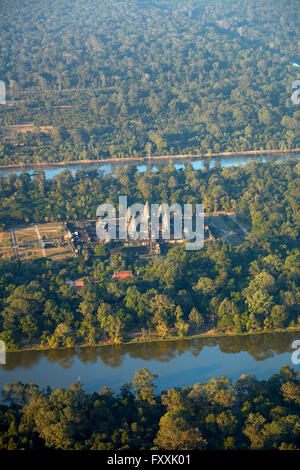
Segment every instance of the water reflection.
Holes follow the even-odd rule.
[[[107,385],[115,391],[119,391],[121,386],[125,382],[131,382],[136,370],[146,367],[159,376],[157,382],[158,390],[165,390],[175,386],[181,387],[199,382],[205,382],[214,377],[227,376],[235,380],[245,373],[255,374],[259,379],[269,378],[273,373],[277,373],[280,367],[291,362],[292,342],[300,337],[300,333],[282,333],[219,337],[208,337],[199,339],[97,347],[78,348],[54,351],[36,351],[7,354],[7,364],[0,367],[0,388],[6,383],[11,383],[17,380],[27,383],[31,382],[36,383],[42,387],[50,386],[52,388],[67,387],[80,379],[88,392],[99,391],[103,386]]]
[[[263,361],[269,358],[288,352],[292,351],[291,345],[297,333],[265,333],[253,335],[230,336],[201,338],[191,340],[169,341],[124,345],[116,345],[100,347],[90,347],[48,351],[32,351],[7,354],[7,364],[1,366],[3,371],[12,371],[17,368],[29,369],[40,362],[42,358],[46,358],[49,363],[58,363],[63,369],[67,369],[73,366],[75,358],[84,364],[95,364],[100,359],[103,364],[111,368],[117,368],[123,366],[124,358],[127,356],[133,359],[141,359],[144,361],[156,361],[162,363],[170,362],[177,357],[181,356],[189,352],[195,357],[199,356],[204,347],[213,348],[218,347],[219,351],[224,354],[238,354],[242,352],[247,352],[256,361]]]
[[[287,153],[267,154],[259,154],[253,155],[245,155],[239,154],[228,156],[208,157],[198,158],[200,157],[174,159],[172,160],[177,170],[183,169],[188,161],[194,169],[208,170],[213,167],[244,166],[247,162],[255,160],[261,162],[270,162],[287,160],[291,158],[295,158],[299,159],[300,155],[297,153],[285,154]],[[152,171],[157,171],[169,164],[169,159],[158,159],[154,159],[146,164],[135,161],[131,162],[103,163],[80,163],[71,165],[51,166],[40,167],[39,170],[44,171],[46,179],[51,179],[65,170],[69,170],[74,177],[78,170],[96,170],[100,176],[104,176],[113,173],[118,168],[126,166],[135,166],[139,172],[144,172],[150,167]],[[33,176],[37,169],[31,166],[25,167],[25,166],[21,169],[17,168],[0,169],[0,177],[7,177],[9,173],[13,173],[19,176],[22,172],[26,172]],[[155,164],[152,162],[155,160]]]

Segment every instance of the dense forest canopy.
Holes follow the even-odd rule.
[[[299,295],[300,263],[299,241],[300,221],[299,212],[300,164],[296,159],[278,163],[265,163],[251,162],[243,168],[216,168],[208,170],[194,170],[190,164],[183,170],[178,171],[171,163],[160,172],[139,173],[134,167],[123,168],[114,175],[100,177],[96,171],[78,172],[73,176],[67,171],[50,180],[45,180],[43,172],[32,178],[27,174],[0,179],[0,208],[3,226],[19,223],[94,218],[98,204],[107,200],[117,204],[119,194],[128,195],[130,201],[203,203],[207,212],[217,209],[237,210],[240,218],[250,229],[242,244],[235,247],[225,240],[208,241],[202,250],[190,253],[181,245],[170,249],[166,256],[153,256],[146,260],[125,254],[111,255],[108,247],[102,245],[96,246],[94,254],[84,251],[76,258],[63,262],[52,262],[48,259],[38,259],[23,263],[19,260],[0,260],[0,337],[12,351],[35,343],[54,349],[59,346],[71,347],[75,344],[97,344],[102,341],[119,342],[127,340],[131,332],[141,332],[144,339],[154,330],[161,339],[173,334],[182,337],[215,327],[219,331],[249,332],[299,326],[300,299]],[[135,277],[117,282],[111,279],[113,271],[132,270]],[[68,277],[72,279],[84,278],[86,284],[76,292],[64,282]]]
[[[0,78],[8,85],[8,104],[0,107],[0,125],[3,131],[0,153],[0,164],[113,157],[121,158],[125,156],[215,152],[260,149],[287,149],[299,146],[299,109],[291,100],[291,85],[300,74],[291,64],[299,61],[299,28],[300,6],[298,0],[255,0],[250,2],[242,0],[142,0],[88,0],[84,2],[71,0],[44,1],[3,1],[0,6],[1,20]],[[32,133],[13,133],[8,125],[20,125],[29,122],[33,123]],[[42,126],[50,126],[47,131]]]
[[[299,378],[294,369],[284,366],[266,381],[258,381],[254,375],[244,375],[233,384],[227,377],[213,378],[207,383],[199,383],[179,389],[170,389],[159,394],[155,393],[155,376],[147,368],[137,371],[131,384],[125,383],[117,396],[107,386],[97,393],[87,394],[80,383],[74,384],[67,389],[41,390],[34,384],[25,385],[19,382],[4,386],[2,398],[5,404],[0,405],[0,449],[14,450],[19,449],[107,450],[114,451],[157,449],[178,451],[183,450],[229,450],[238,449],[299,450],[299,440],[300,424],[299,417],[300,405]]]
[[[194,170],[189,163],[178,172],[171,162],[160,171],[139,173],[133,165],[119,169],[114,174],[103,176],[95,170],[64,172],[47,181],[43,172],[0,177],[0,341],[4,341],[8,352],[32,348],[59,349],[80,346],[182,338],[207,333],[237,333],[237,339],[228,345],[231,352],[238,347],[240,334],[300,329],[300,164],[298,160],[260,164],[254,161],[236,168],[210,167],[207,157],[204,170]],[[300,0],[53,0],[2,0],[0,4],[0,78],[7,86],[7,103],[0,106],[0,165],[110,158],[140,157],[298,148],[300,140],[300,110],[291,99],[293,81],[299,79],[300,19]],[[80,382],[65,389],[39,389],[38,385],[18,382],[3,387],[0,406],[0,449],[86,449],[114,451],[136,449],[198,450],[227,449],[299,449],[300,413],[299,373],[287,365],[267,380],[258,381],[254,375],[244,375],[233,384],[228,377],[213,378],[208,382],[156,393],[155,376],[147,368],[136,372],[132,382],[124,384],[117,395],[107,387],[96,393],[87,394]],[[218,237],[207,240],[202,251],[188,252],[184,246],[174,246],[164,254],[143,257],[122,252],[114,255],[108,243],[72,252],[74,257],[57,261],[34,255],[21,262],[13,236],[13,225],[57,222],[63,223],[95,218],[97,205],[106,202],[117,204],[119,195],[127,195],[130,203],[203,203],[207,213],[232,211],[235,222],[245,227],[239,245]],[[113,272],[127,270],[133,274],[126,279],[113,280]],[[4,256],[5,242],[17,256]],[[258,342],[252,341],[251,354],[259,354]],[[75,289],[73,280],[81,280]]]

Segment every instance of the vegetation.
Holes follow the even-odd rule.
[[[107,341],[117,343],[131,339],[138,334],[145,340],[153,331],[160,339],[177,334],[180,338],[213,328],[223,332],[271,331],[275,329],[299,326],[300,297],[299,292],[300,269],[299,234],[300,227],[299,208],[299,162],[290,160],[282,163],[249,163],[243,168],[215,168],[207,171],[195,170],[189,165],[183,170],[177,171],[171,164],[158,173],[148,172],[141,174],[132,167],[123,168],[114,175],[101,177],[95,172],[79,172],[74,176],[66,172],[46,182],[42,173],[32,179],[26,174],[0,179],[0,205],[3,225],[24,220],[37,221],[93,217],[99,203],[106,201],[118,202],[118,194],[128,194],[129,201],[172,202],[203,202],[207,212],[216,209],[237,210],[240,220],[249,227],[250,232],[241,245],[235,248],[224,240],[208,241],[202,250],[190,252],[179,246],[170,250],[166,256],[154,256],[148,260],[123,254],[111,256],[109,249],[96,249],[92,255],[84,250],[80,256],[69,261],[55,263],[44,258],[22,263],[18,260],[0,260],[0,336],[11,350],[34,344],[54,349],[60,346],[70,347],[76,344],[96,344]],[[114,282],[110,277],[114,271],[131,269],[135,277]],[[66,284],[65,279],[85,279],[85,286],[75,290]]]
[[[54,0],[49,11],[47,2],[35,2],[15,0],[1,2],[1,27],[0,78],[6,82],[9,102],[7,106],[0,106],[0,125],[4,132],[0,144],[0,164],[48,162],[142,155],[180,154],[261,149],[286,149],[299,147],[299,109],[291,102],[291,84],[299,76],[292,63],[299,60],[299,0],[254,0],[250,3],[240,0],[142,0],[86,0]],[[31,122],[31,132],[24,133],[8,126]]]
[[[293,81],[300,77],[292,62],[299,62],[299,0],[188,0],[55,0],[51,2],[23,0],[2,0],[0,7],[0,78],[7,86],[7,105],[0,105],[0,165],[141,157],[299,148],[300,112],[291,99]],[[21,235],[15,245],[13,231],[1,234],[0,241],[6,251],[6,258],[0,254],[0,337],[9,352],[31,347],[52,349],[138,340],[175,337],[181,338],[208,331],[244,333],[300,327],[300,205],[300,163],[295,160],[264,165],[254,162],[238,168],[209,168],[208,158],[205,170],[194,170],[190,164],[178,172],[171,163],[159,172],[139,172],[133,166],[119,169],[112,175],[103,176],[94,171],[64,172],[47,181],[43,172],[0,178],[0,232],[17,225],[95,219],[97,205],[107,202],[117,205],[119,195],[127,195],[130,203],[203,203],[206,212],[227,211],[237,213],[234,222],[246,236],[237,247],[230,243],[230,238],[208,241],[202,250],[192,252],[179,245],[164,255],[146,259],[136,255],[112,254],[109,245],[100,244],[91,252],[84,248],[75,259],[40,259],[37,242],[23,263],[9,255],[17,252],[23,240],[39,242],[40,253],[47,254],[38,227]],[[287,365],[266,381],[246,374],[233,384],[228,377],[213,378],[207,383],[155,393],[155,375],[145,368],[137,372],[131,384],[125,383],[117,395],[107,387],[89,395],[79,382],[66,389],[39,389],[38,385],[17,383],[4,386],[0,408],[0,449],[66,449],[86,450],[164,449],[168,450],[255,449],[299,450],[300,426],[300,401],[299,374]],[[113,271],[130,270],[134,276],[121,280],[112,280]],[[58,227],[54,245],[59,248],[64,241]],[[66,281],[83,279],[84,285],[77,288]],[[238,341],[230,345],[231,350],[238,346]]]
[[[280,373],[273,375],[266,381],[259,381],[252,375],[244,375],[233,384],[227,377],[213,378],[205,384],[198,383],[191,387],[172,389],[156,394],[153,382],[155,376],[146,369],[137,371],[132,384],[124,384],[119,394],[115,395],[108,387],[104,387],[99,393],[87,394],[79,383],[72,385],[67,389],[41,390],[34,384],[25,385],[19,382],[4,386],[2,396],[4,404],[0,405],[0,449],[14,450],[21,449],[106,450],[146,449],[187,450],[227,450],[238,449],[299,450],[300,426],[300,396],[299,377],[293,369],[288,366],[280,368]]]

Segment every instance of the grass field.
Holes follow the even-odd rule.
[[[37,237],[37,233],[35,227],[35,226],[31,227],[24,227],[16,228],[13,230],[15,235],[18,246],[20,247],[20,245],[25,244],[36,241]]]
[[[14,227],[8,232],[4,232],[0,233],[0,247],[1,253],[4,258],[16,257],[22,260],[27,260],[44,257],[54,260],[59,260],[72,257],[72,253],[70,247],[62,241],[64,230],[63,224],[54,222],[52,223]]]
[[[4,259],[8,259],[14,256],[14,251],[12,245],[10,232],[0,232],[0,250],[1,254]]]
[[[24,134],[28,132],[33,132],[34,130],[34,123],[32,122],[29,122],[21,124],[9,125],[4,129],[4,135],[9,138],[18,133]],[[53,128],[53,126],[40,126],[39,129],[42,132],[47,133],[47,134],[51,132]]]

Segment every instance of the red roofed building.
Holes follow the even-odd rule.
[[[122,271],[120,272],[114,272],[113,277],[112,275],[112,279],[125,279],[129,277],[133,277],[132,271]]]
[[[84,279],[78,279],[73,281],[68,278],[68,279],[65,280],[65,283],[70,286],[74,288],[77,288],[84,287],[85,283]],[[100,282],[100,280],[96,278],[97,279],[92,279],[91,282],[95,284]]]

